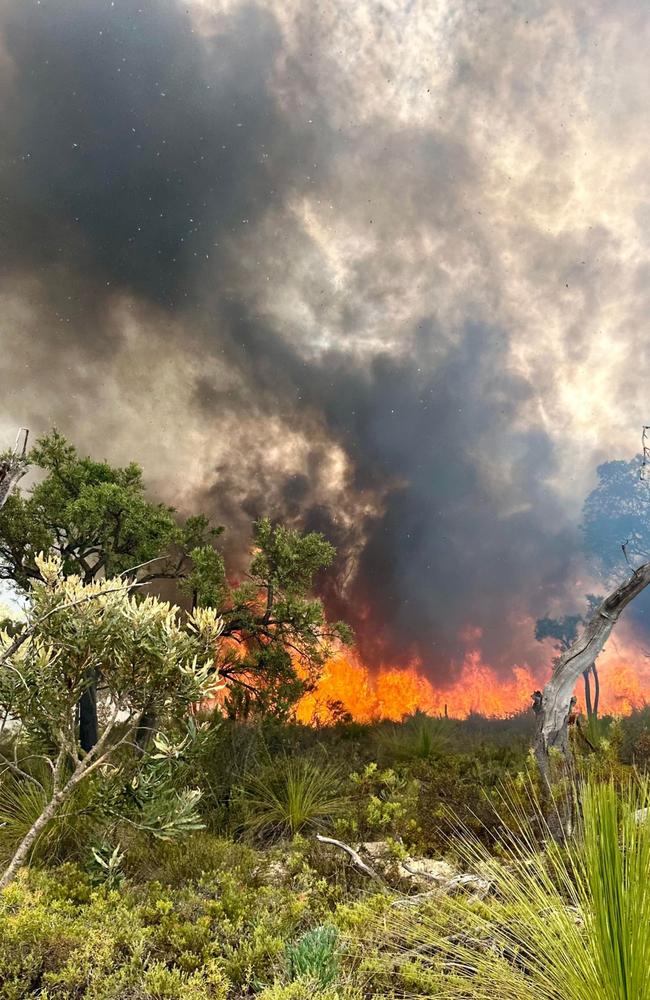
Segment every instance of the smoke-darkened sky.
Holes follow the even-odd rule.
[[[203,509],[225,525],[231,564],[242,563],[252,518],[264,514],[325,532],[339,547],[336,577],[327,582],[328,604],[358,627],[362,651],[371,661],[404,664],[416,656],[433,678],[452,679],[470,647],[497,669],[540,658],[530,618],[574,610],[591,582],[581,554],[580,509],[600,461],[632,455],[649,414],[647,324],[650,289],[650,21],[645,3],[619,0],[498,2],[301,0],[0,0],[0,323],[3,357],[1,434],[11,441],[19,424],[37,434],[56,424],[83,450],[119,462],[139,460],[154,495],[187,510]]]

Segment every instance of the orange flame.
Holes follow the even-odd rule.
[[[297,717],[302,723],[324,725],[333,723],[345,713],[361,723],[382,719],[398,721],[418,710],[434,716],[447,713],[450,717],[464,718],[475,712],[488,717],[504,717],[531,708],[531,693],[544,685],[547,675],[537,673],[525,664],[514,666],[505,678],[483,662],[478,651],[468,653],[455,683],[446,687],[437,687],[426,677],[417,663],[405,669],[384,667],[373,673],[362,663],[356,653],[346,650],[337,652],[328,661],[314,690],[304,695],[297,707]],[[600,684],[600,714],[626,714],[650,702],[650,661],[632,640],[614,642],[604,651],[598,661]],[[584,704],[583,685],[581,679],[576,689],[579,705]]]

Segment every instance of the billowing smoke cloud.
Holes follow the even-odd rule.
[[[453,677],[470,647],[499,669],[542,655],[532,636],[531,617],[574,608],[591,583],[580,553],[579,510],[599,461],[633,451],[646,414],[649,365],[642,324],[648,308],[648,18],[632,1],[482,4],[410,3],[194,0],[0,0],[0,285],[5,437],[20,423],[40,433],[56,422],[81,447],[118,461],[141,460],[154,492],[184,509],[204,509],[228,526],[229,556],[241,564],[252,517],[265,514],[325,532],[339,547],[336,573],[323,583],[328,603],[357,627],[362,651],[373,662],[408,663],[415,657],[441,683]]]

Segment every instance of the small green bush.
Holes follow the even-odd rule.
[[[323,986],[329,986],[338,978],[340,971],[340,959],[338,943],[339,934],[336,928],[330,925],[323,925],[307,931],[295,942],[286,947],[285,954],[288,976],[291,980],[303,978],[312,980]]]
[[[350,798],[354,807],[336,822],[336,832],[355,841],[384,840],[401,840],[410,843],[417,839],[417,804],[421,783],[406,769],[388,768],[381,770],[375,762],[369,762],[361,772],[354,772],[349,776]]]
[[[71,864],[51,873],[29,869],[0,895],[0,1000],[22,1000],[41,990],[64,1000],[116,1000],[123,997],[176,996],[221,997],[227,982],[232,990],[246,991],[254,985],[263,986],[283,963],[286,942],[294,938],[309,918],[310,895],[306,892],[295,893],[289,886],[265,884],[261,873],[218,871],[186,887],[166,887],[155,881],[142,885],[122,885],[119,890],[93,886],[90,876]]]

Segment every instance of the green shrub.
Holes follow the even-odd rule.
[[[493,801],[499,800],[504,782],[526,768],[526,758],[508,748],[483,746],[471,754],[449,753],[439,762],[420,761],[413,769],[419,780],[419,791],[416,809],[418,836],[417,848],[423,853],[435,855],[449,851],[450,839],[455,839],[454,829],[464,826],[487,843],[491,843],[501,821]],[[449,820],[452,813],[456,818],[456,823]]]
[[[336,822],[336,830],[342,836],[359,841],[395,839],[409,843],[417,839],[417,815],[416,810],[421,783],[406,769],[379,769],[377,762],[370,762],[359,772],[354,772],[349,776],[350,796],[353,808]]]
[[[198,998],[220,996],[227,981],[232,990],[244,991],[268,981],[283,962],[285,943],[295,937],[308,918],[310,900],[308,892],[295,893],[290,887],[265,884],[260,873],[219,871],[187,887],[164,888],[159,882],[121,886],[119,891],[93,886],[89,876],[72,864],[48,874],[30,868],[0,895],[0,999],[21,1000],[44,990],[64,1000],[111,1000],[127,996],[149,997],[155,982],[162,997],[165,989]]]
[[[153,878],[165,886],[180,887],[198,883],[203,877],[226,870],[245,881],[263,868],[262,860],[257,853],[248,846],[204,831],[195,832],[180,842],[160,842],[137,831],[119,829],[118,834],[125,853],[123,865],[125,873],[136,882],[145,882]]]
[[[184,973],[177,968],[170,969],[162,963],[153,962],[144,974],[142,985],[145,997],[149,1000],[226,1000],[229,990],[228,981],[215,963],[207,963],[198,971],[191,974]]]
[[[525,819],[517,837],[506,836],[502,844],[502,859],[495,858],[469,830],[458,846],[467,870],[478,870],[494,889],[483,902],[464,895],[440,896],[428,906],[394,913],[392,925],[403,990],[425,992],[440,998],[492,1000],[496,995],[511,1000],[650,1000],[650,979],[647,972],[650,961],[650,822],[639,822],[637,811],[650,805],[650,782],[619,791],[614,784],[591,781],[579,788],[584,814],[575,840],[560,850],[547,833],[547,850],[540,851]]]

